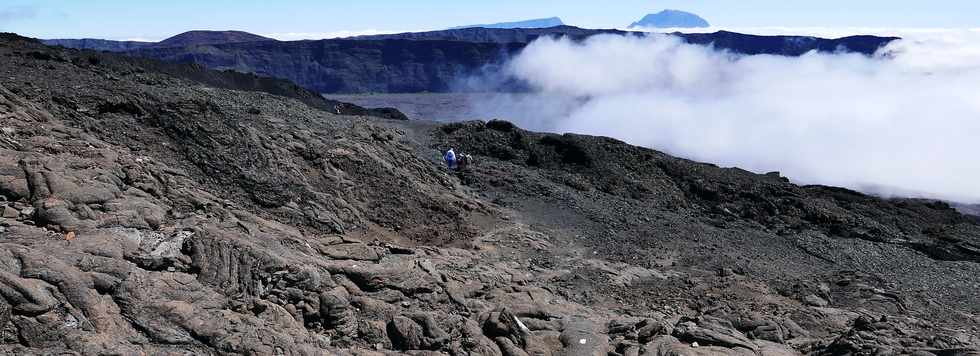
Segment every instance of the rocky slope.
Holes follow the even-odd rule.
[[[977,352],[980,275],[980,225],[940,203],[905,200],[883,200],[836,188],[794,186],[775,174],[760,175],[683,160],[602,137],[535,134],[498,121],[444,125],[337,115],[283,96],[210,87],[125,60],[91,60],[96,53],[44,47],[26,39],[4,36],[0,38],[0,192],[3,208],[0,238],[0,351],[9,354],[511,355],[912,354],[965,355]],[[477,158],[469,171],[450,174],[440,165],[438,148],[453,145]]]
[[[443,92],[456,90],[472,76],[503,77],[499,69],[506,61],[539,36],[571,36],[578,39],[601,33],[627,34],[616,30],[590,30],[564,26],[547,29],[468,29],[315,41],[237,43],[208,46],[150,49],[139,49],[128,54],[177,62],[193,62],[215,69],[228,69],[291,80],[309,89],[323,93],[393,92],[398,93],[425,92]],[[864,36],[836,39],[784,36],[758,36],[719,32],[711,34],[672,34],[694,44],[712,44],[717,48],[744,54],[769,54],[797,56],[812,50],[825,51],[850,51],[871,54],[894,38]],[[512,81],[500,80],[506,86],[494,90],[520,90]]]
[[[92,64],[121,62],[139,68],[135,70],[147,70],[189,80],[213,87],[236,90],[262,92],[298,100],[308,105],[337,114],[371,116],[380,118],[400,120],[408,120],[407,116],[396,109],[388,107],[374,107],[368,108],[345,102],[327,99],[317,93],[301,87],[287,80],[228,70],[222,71],[209,70],[202,66],[192,63],[163,62],[136,57],[125,57],[116,55],[92,53],[86,60]]]
[[[286,80],[227,70],[223,71],[209,70],[197,64],[187,63],[164,62],[140,58],[101,53],[89,53],[85,58],[72,58],[81,64],[119,66],[128,66],[139,72],[150,71],[165,74],[218,88],[247,91],[262,92],[295,99],[311,106],[338,114],[371,116],[389,119],[406,120],[407,116],[395,109],[386,107],[368,108],[345,102],[326,99],[319,94],[306,89]],[[69,60],[54,52],[44,52],[38,51],[31,54],[42,60],[63,61]]]

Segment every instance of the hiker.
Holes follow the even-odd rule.
[[[471,162],[471,157],[469,154],[461,153],[457,155],[457,170],[459,171],[465,171]]]
[[[449,169],[452,170],[456,168],[456,156],[453,148],[450,148],[446,153],[444,157],[445,160]]]

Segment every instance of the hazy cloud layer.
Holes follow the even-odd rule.
[[[509,65],[508,72],[532,84],[535,95],[500,95],[479,104],[535,130],[604,135],[698,160],[761,172],[778,170],[798,182],[837,185],[886,193],[921,195],[963,201],[980,202],[980,82],[980,32],[965,30],[900,34],[907,39],[893,43],[881,52],[891,55],[872,58],[850,54],[808,54],[798,58],[771,56],[738,56],[704,47],[684,44],[665,35],[648,38],[597,35],[580,44],[565,40],[541,39],[530,45]]]

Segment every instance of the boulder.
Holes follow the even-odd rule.
[[[2,175],[0,175],[0,195],[5,196],[8,200],[15,201],[28,198],[30,194],[30,191],[26,179],[22,177]]]
[[[417,350],[422,348],[424,333],[422,327],[411,319],[401,316],[397,316],[387,323],[387,333],[391,341],[393,347],[399,350]]]
[[[71,203],[54,197],[49,197],[41,201],[34,203],[37,210],[37,217],[39,225],[55,225],[66,231],[71,230],[76,230],[79,226],[79,221],[73,214],[71,210]]]
[[[817,307],[826,307],[830,304],[826,300],[814,294],[810,294],[805,297],[804,301],[807,305]]]
[[[673,329],[667,321],[661,318],[648,318],[637,323],[635,327],[637,330],[637,341],[641,343],[646,343],[658,336],[663,335],[669,335],[672,333]]]
[[[609,345],[608,339],[606,335],[599,331],[599,325],[587,319],[575,318],[566,322],[560,338],[563,345],[562,354],[573,356],[601,356],[606,355]]]
[[[461,346],[471,354],[475,355],[498,356],[502,356],[502,352],[495,342],[485,336],[477,323],[470,319],[465,319],[462,323],[461,333],[463,338]]]
[[[431,313],[415,313],[407,316],[423,327],[423,346],[428,349],[436,349],[440,348],[448,342],[451,336],[441,328]]]
[[[758,347],[743,334],[735,329],[730,322],[710,316],[703,316],[695,318],[682,317],[675,326],[672,335],[683,341],[690,342],[697,342],[703,345],[715,345],[732,348],[733,347],[740,347],[756,351]]]
[[[503,356],[529,356],[525,351],[514,343],[511,339],[501,336],[494,339],[497,344],[502,352]]]
[[[2,210],[2,217],[4,218],[13,219],[19,217],[20,213],[18,210],[10,206],[4,206]]]

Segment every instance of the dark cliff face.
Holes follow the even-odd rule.
[[[102,53],[90,51],[84,53],[84,59],[75,59],[93,66],[109,64],[129,67],[136,71],[151,71],[217,88],[234,90],[266,93],[298,100],[310,106],[336,114],[368,116],[387,119],[408,120],[407,116],[393,108],[366,108],[353,104],[325,98],[318,93],[300,86],[290,81],[273,76],[262,76],[243,71],[223,70],[213,70],[194,62],[162,61],[140,57],[124,56],[112,53]],[[6,35],[9,41],[40,43],[45,44],[50,41],[34,41],[14,35]],[[37,56],[58,60],[67,60],[61,57],[53,57],[52,53],[59,53],[56,51],[39,51]]]
[[[567,37],[577,40],[600,34],[645,36],[647,34],[609,29],[586,29],[569,26],[559,26],[548,28],[524,29],[503,29],[475,28],[357,37],[346,39],[282,42],[242,32],[228,31],[191,31],[157,43],[137,43],[96,40],[45,40],[45,44],[122,52],[131,55],[184,63],[196,63],[212,69],[228,70],[286,79],[319,93],[401,93],[454,91],[464,87],[464,80],[474,76],[496,79],[491,87],[480,86],[479,90],[519,91],[526,88],[498,73],[502,64],[529,43],[542,36]],[[797,56],[813,50],[825,52],[845,51],[870,55],[895,38],[887,37],[861,36],[832,39],[797,36],[759,36],[720,31],[715,33],[691,34],[671,33],[691,44],[709,45],[738,54],[767,54]]]
[[[529,43],[541,36],[566,36],[578,39],[598,34],[626,34],[630,32],[612,29],[588,29],[564,25],[547,28],[515,29],[471,28],[442,30],[438,31],[416,32],[361,36],[348,38],[354,40],[375,40],[402,39],[419,41],[424,40],[440,40],[485,43]]]
[[[447,92],[456,79],[468,76],[485,66],[501,63],[522,48],[523,44],[476,43],[453,41],[418,41],[394,40],[334,40],[248,43],[219,45],[202,48],[173,48],[136,50],[130,54],[169,61],[199,63],[211,68],[232,70],[288,79],[314,91],[326,93],[382,92]]]
[[[137,49],[128,54],[178,62],[195,62],[210,68],[232,70],[288,79],[312,90],[324,93],[407,92],[445,92],[453,90],[460,81],[475,75],[494,77],[500,66],[529,43],[541,36],[569,36],[577,40],[598,34],[631,34],[623,31],[582,29],[568,26],[546,29],[467,29],[361,37],[357,38],[310,41],[233,43],[209,46]],[[740,54],[768,54],[797,56],[812,50],[828,52],[845,51],[869,55],[895,38],[864,36],[836,39],[790,36],[756,36],[725,32],[706,34],[672,34],[690,43],[706,45]],[[520,90],[519,86],[508,84],[495,90]]]
[[[102,51],[122,52],[144,47],[151,45],[154,42],[128,41],[118,41],[99,39],[48,39],[42,41],[44,44],[52,46],[60,46],[68,48],[83,49],[88,49]]]
[[[90,54],[94,61],[124,61],[137,66],[179,78],[186,79],[212,87],[235,90],[261,92],[296,99],[310,106],[337,114],[369,116],[387,119],[402,120],[407,120],[408,116],[393,108],[366,108],[353,104],[325,98],[317,92],[312,91],[287,80],[271,76],[260,76],[255,74],[229,70],[212,70],[195,63],[165,62],[146,58],[134,57],[125,57],[101,54]]]
[[[765,36],[753,35],[724,31],[720,31],[713,33],[692,33],[688,34],[674,33],[673,35],[683,38],[687,43],[703,45],[712,45],[716,48],[728,50],[735,53],[748,55],[767,54],[790,56],[799,56],[811,51],[831,53],[838,52],[850,52],[871,55],[885,45],[900,38],[894,37],[860,36],[853,36],[834,39],[828,39],[804,36]]]
[[[52,46],[62,46],[68,48],[96,50],[100,51],[121,52],[145,48],[163,48],[230,43],[274,41],[273,39],[241,31],[217,31],[196,30],[185,32],[168,38],[158,42],[132,41],[119,41],[100,39],[51,39],[41,40],[44,44]]]

